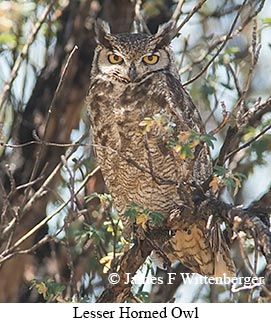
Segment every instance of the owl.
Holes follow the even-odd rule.
[[[89,110],[93,140],[98,162],[108,189],[123,223],[123,234],[127,240],[131,233],[131,222],[126,215],[131,205],[146,213],[160,216],[164,219],[162,226],[174,223],[174,234],[160,244],[159,249],[166,254],[171,262],[180,261],[192,270],[202,274],[212,275],[223,272],[229,274],[231,267],[228,253],[221,258],[219,271],[217,267],[217,255],[208,240],[207,235],[201,222],[189,224],[189,231],[181,219],[180,204],[192,212],[194,205],[191,197],[194,190],[205,182],[212,175],[212,162],[208,146],[199,138],[206,132],[199,113],[188,94],[181,84],[170,43],[177,33],[172,21],[160,26],[156,34],[133,33],[111,34],[109,25],[100,19],[96,25],[96,37],[97,43],[91,71],[91,82],[86,102]],[[158,251],[153,250],[153,258],[157,258]],[[225,257],[229,261],[222,261]]]

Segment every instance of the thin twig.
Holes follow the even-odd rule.
[[[45,176],[41,176],[39,177],[34,180],[30,182],[28,182],[24,184],[20,185],[16,187],[16,191],[18,191],[22,189],[24,189],[30,186],[32,186],[43,179],[44,177]]]
[[[51,173],[46,179],[40,188],[35,193],[27,202],[24,206],[22,212],[21,216],[24,216],[30,209],[35,201],[43,195],[47,188],[47,187],[51,181],[52,181],[55,176],[60,170],[63,165],[61,161],[54,169]],[[67,153],[66,159],[69,159],[75,151],[76,145],[75,148],[71,149],[71,151]],[[80,142],[84,139],[86,135],[85,135],[78,141]]]
[[[220,132],[230,121],[230,116],[229,112],[226,112],[226,114],[223,118],[222,122],[214,129],[209,132],[212,135],[214,135]]]
[[[271,129],[271,125],[268,126],[257,135],[247,142],[241,146],[232,151],[228,154],[226,155],[225,160],[227,160],[228,159],[241,150],[242,150],[247,147],[251,145],[253,142],[257,140],[268,131]]]
[[[62,72],[60,78],[59,82],[56,89],[48,111],[44,127],[44,140],[46,137],[47,131],[49,123],[55,104],[56,100],[61,89],[67,72],[70,61],[78,47],[76,44],[70,53],[65,64]],[[41,146],[37,153],[37,157],[34,165],[32,173],[30,177],[31,182],[34,178],[36,174],[40,161],[44,146],[42,144]]]
[[[204,54],[203,54],[199,57],[193,61],[193,66],[197,65],[203,62],[210,53],[218,46],[222,43],[225,42],[226,37],[228,37],[228,40],[240,34],[253,18],[255,18],[262,9],[264,4],[265,0],[263,0],[256,10],[252,13],[254,14],[249,15],[245,21],[234,30],[231,35],[226,34],[219,37],[216,41],[211,44],[213,45],[209,45]],[[192,65],[188,63],[188,65],[184,67],[180,70],[180,74],[182,74],[188,71],[192,71]]]
[[[260,121],[263,115],[264,115],[267,113],[271,112],[271,97],[269,97],[266,102],[265,102],[261,104],[257,103],[255,106],[256,111],[255,112],[251,118],[250,116],[249,122],[248,124],[255,127]]]
[[[239,98],[242,94],[241,87],[240,87],[238,79],[235,71],[231,64],[229,64],[231,63],[227,64],[228,69],[232,76],[234,81],[235,87],[237,91]]]
[[[212,17],[219,18],[232,13],[236,11],[237,9],[238,11],[240,7],[239,3],[238,5],[232,5],[232,6],[227,8],[223,8],[217,11],[216,11],[209,16],[210,17]]]
[[[40,18],[35,25],[27,39],[27,40],[20,54],[17,58],[12,69],[10,76],[8,80],[5,84],[3,88],[2,92],[0,96],[0,109],[2,108],[5,101],[11,89],[12,85],[14,81],[17,76],[21,64],[28,54],[29,49],[31,45],[34,41],[42,25],[45,21],[49,13],[54,5],[57,1],[58,0],[53,0],[44,10]]]
[[[219,47],[214,55],[207,64],[203,67],[201,71],[192,78],[184,83],[183,85],[185,86],[193,82],[197,79],[203,74],[204,74],[209,67],[224,48],[228,41],[232,36],[235,26],[242,11],[247,1],[248,0],[244,0],[240,8],[237,13],[229,31],[225,38],[225,39]]]
[[[73,55],[78,48],[75,44],[73,49],[70,53],[64,66],[64,68],[61,74],[60,79],[55,92],[49,108],[48,111],[44,127],[44,138],[46,137],[46,133],[48,128],[49,121],[54,107],[56,99],[62,87],[67,71],[70,61]],[[38,150],[36,156],[36,158],[30,178],[29,180],[30,182],[34,180],[39,166],[43,151],[45,146],[41,145]],[[26,190],[22,205],[25,205],[26,202],[29,197],[30,192],[30,188]],[[50,174],[49,178],[52,179],[51,174]],[[30,200],[34,201],[32,196]],[[27,205],[29,205],[29,201],[28,200]],[[24,206],[23,210],[24,212],[25,208]],[[44,187],[44,185],[41,186]]]
[[[22,209],[20,213],[20,218],[21,218],[30,211],[31,208],[35,202],[37,200],[43,196],[47,193],[49,184],[60,170],[64,163],[60,162],[59,162],[41,186],[31,197],[27,202],[25,201],[22,205]],[[15,217],[10,220],[10,221],[5,227],[3,230],[2,235],[6,235],[10,233],[14,228],[17,222],[15,221],[17,221],[16,217]],[[79,144],[86,138],[87,134],[84,134],[78,141],[78,142],[73,145],[71,150],[67,152],[66,160],[67,160],[72,156],[76,149]],[[16,190],[22,187],[18,186],[20,187],[16,187]]]
[[[198,12],[203,5],[207,0],[201,0],[190,12],[178,27],[177,26],[176,33],[177,33],[181,30],[184,25],[189,21],[196,12]]]
[[[143,31],[150,35],[151,35],[151,33],[145,21],[142,16],[141,11],[142,4],[142,0],[136,0],[135,7],[135,22],[136,32],[143,32]]]
[[[32,253],[37,250],[37,249],[43,245],[48,242],[50,242],[56,238],[63,230],[64,229],[64,225],[60,227],[54,235],[46,235],[42,238],[36,243],[34,245],[27,249],[21,250],[17,250],[11,253],[5,257],[5,261],[9,260],[10,259],[16,255],[22,255]]]
[[[47,217],[42,220],[14,243],[11,247],[2,252],[0,256],[0,264],[6,261],[7,259],[6,257],[18,247],[26,240],[36,232],[43,226],[46,224],[53,218],[69,204],[71,200],[71,198],[69,198],[69,199],[57,208],[57,210]],[[78,189],[76,190],[75,195],[78,195],[92,176],[96,175],[95,174],[99,169],[99,167],[96,167],[91,173],[87,175],[83,181]]]
[[[261,48],[261,44],[257,44],[257,34],[256,29],[257,31],[257,26],[256,19],[254,19],[253,22],[252,40],[251,43],[251,61],[249,70],[245,85],[241,95],[232,110],[234,112],[239,108],[241,104],[244,100],[249,89],[252,79],[253,72],[258,60],[259,54]]]
[[[28,249],[15,251],[9,254],[5,257],[5,261],[6,261],[17,255],[21,255],[33,253],[35,251],[40,247],[46,243],[54,239],[54,237],[52,236],[47,235],[44,237],[35,244],[29,248]],[[0,266],[2,266],[1,259],[0,261]]]
[[[176,25],[179,18],[182,12],[182,7],[184,3],[185,0],[179,0],[174,12],[172,15],[171,20],[175,21],[175,25]]]
[[[50,142],[39,140],[35,140],[20,144],[12,144],[1,142],[0,141],[0,146],[2,146],[8,148],[12,148],[16,149],[17,148],[21,148],[32,145],[40,145],[49,146],[69,148],[70,147],[89,146],[90,146],[90,144],[76,143],[62,143]]]
[[[185,54],[187,51],[189,40],[189,36],[190,38],[189,34],[188,36],[184,38],[184,43],[182,53],[180,53],[180,58],[178,64],[178,68],[179,74],[182,74],[181,69],[182,66],[185,58]]]

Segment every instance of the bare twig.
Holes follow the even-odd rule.
[[[228,154],[226,156],[225,160],[227,160],[228,159],[241,150],[242,150],[249,146],[254,142],[260,138],[262,136],[268,131],[271,129],[271,124],[264,129],[257,135],[247,142],[241,146],[235,149]]]
[[[44,237],[35,244],[29,248],[28,249],[20,250],[15,251],[10,253],[5,257],[5,261],[9,260],[10,259],[15,256],[20,255],[28,254],[32,253],[42,246],[43,245],[48,242],[54,239],[54,237],[47,235]],[[2,266],[1,260],[3,259],[0,259],[0,266]]]
[[[30,209],[35,201],[43,195],[47,188],[47,187],[49,184],[60,170],[63,165],[61,161],[46,179],[42,185],[34,194],[25,204],[23,207],[21,214],[21,216],[24,216]],[[74,149],[78,146],[75,146],[72,150],[67,153],[66,159],[69,159],[70,157],[74,152]],[[86,135],[85,135],[79,140],[78,144],[79,143],[84,140],[84,139]]]
[[[0,96],[0,109],[2,108],[5,101],[14,81],[17,76],[21,64],[28,54],[29,49],[31,45],[35,39],[42,25],[45,21],[46,20],[49,13],[54,5],[57,1],[58,0],[53,0],[44,10],[40,18],[35,25],[32,31],[28,37],[26,42],[20,54],[16,60],[11,72],[10,76],[8,80],[5,84],[3,88],[2,92]]]
[[[265,0],[262,0],[260,4],[256,10],[250,15],[245,20],[242,24],[237,27],[231,34],[231,35],[228,34],[220,36],[219,38],[210,45],[209,45],[204,54],[203,54],[193,61],[193,67],[194,66],[203,62],[210,53],[221,44],[225,42],[226,38],[231,39],[236,36],[239,35],[250,22],[253,18],[255,18],[262,9],[265,2]],[[188,63],[188,65],[182,68],[180,72],[180,74],[182,74],[188,71],[191,71],[192,67],[192,65]],[[237,7],[240,9],[241,6]],[[183,84],[186,85],[186,83]]]
[[[6,167],[7,174],[9,179],[10,185],[10,192],[8,198],[15,190],[16,184],[15,180],[13,176],[13,174],[10,168],[10,165],[7,164]]]
[[[222,107],[223,111],[223,119],[221,123],[214,129],[211,132],[210,130],[210,134],[214,135],[220,132],[230,121],[230,114],[226,109],[225,103],[223,102],[221,102]]]
[[[20,213],[20,218],[21,218],[30,211],[31,208],[37,199],[41,198],[45,194],[47,193],[50,182],[54,179],[56,175],[60,170],[63,165],[61,161],[54,169],[46,179],[39,189],[33,194],[29,200],[22,205],[22,209]],[[9,233],[13,230],[16,223],[16,218],[14,217],[5,227],[2,233],[3,236],[8,234]],[[67,152],[66,160],[68,160],[73,154],[78,145],[84,140],[87,135],[86,134],[82,136],[82,137],[78,142],[73,145],[73,149]],[[16,186],[16,191],[24,187],[25,186],[31,186],[28,184],[32,184],[44,176],[40,176],[40,177],[32,181],[17,187]]]
[[[264,115],[267,113],[271,112],[271,97],[269,97],[266,102],[265,102],[261,104],[256,104],[255,108],[256,110],[254,114],[249,118],[249,122],[247,123],[251,126],[255,126],[254,127],[258,124],[259,124],[262,117]]]
[[[179,0],[174,12],[172,15],[171,20],[175,21],[175,25],[176,25],[178,20],[180,16],[182,11],[182,7],[184,3],[185,0]]]
[[[262,45],[257,43],[257,23],[255,18],[253,21],[252,41],[251,42],[251,62],[246,82],[242,91],[242,93],[235,105],[233,109],[233,113],[234,112],[239,108],[241,104],[244,100],[249,89],[252,79],[253,72],[258,60],[259,54]],[[242,118],[243,120],[243,116],[241,116]]]
[[[244,242],[242,238],[239,237],[239,244],[242,257],[244,261],[247,265],[249,270],[250,271],[253,278],[259,278],[249,259],[247,252],[244,246]],[[269,289],[264,285],[262,283],[255,283],[253,284],[247,287],[247,285],[239,287],[233,286],[232,287],[231,291],[234,292],[238,292],[242,290],[246,290],[253,289],[257,287],[261,287],[269,297],[271,297],[271,293]],[[257,243],[257,238],[258,237],[254,236],[254,240],[256,245],[255,248],[256,249]],[[255,250],[255,254],[258,254],[258,250],[256,250]],[[257,230],[256,226],[255,229]],[[255,260],[254,263],[256,260],[255,258]],[[259,281],[260,282],[260,278]]]
[[[24,189],[30,186],[32,186],[43,179],[45,177],[41,176],[39,177],[34,180],[18,186],[16,186],[16,191],[18,191],[22,189]]]
[[[236,11],[237,9],[238,11],[240,7],[239,3],[238,5],[233,5],[227,8],[222,7],[224,8],[218,10],[211,14],[213,15],[210,16],[214,17],[219,18],[232,13]]]
[[[144,31],[150,35],[151,35],[151,33],[145,21],[142,16],[141,11],[142,4],[142,0],[136,0],[135,7],[135,22],[136,32],[142,32]]]
[[[177,28],[176,31],[177,34],[182,28],[192,17],[196,12],[198,12],[203,5],[207,0],[201,0],[190,12],[181,23]]]
[[[235,87],[237,91],[239,98],[242,95],[242,91],[240,86],[239,83],[236,73],[234,69],[230,63],[227,65],[232,76],[234,81]]]
[[[188,36],[184,38],[184,42],[183,49],[182,53],[180,53],[180,58],[178,64],[178,70],[180,74],[182,74],[181,69],[182,66],[184,61],[186,51],[187,51],[189,40],[189,34]]]
[[[9,248],[3,251],[1,255],[0,256],[0,264],[1,264],[7,260],[8,255],[12,252],[18,247],[26,240],[36,232],[43,226],[46,224],[70,203],[71,199],[70,197],[69,199],[57,208],[57,210],[47,217],[42,220],[19,239]],[[75,195],[78,195],[80,192],[84,187],[88,181],[99,169],[99,167],[96,167],[91,173],[87,175],[83,181],[78,189],[76,190]]]
[[[252,38],[251,49],[251,62],[249,70],[245,84],[240,96],[233,108],[232,111],[236,116],[236,120],[235,125],[231,128],[229,128],[218,158],[218,161],[221,166],[224,163],[226,159],[230,158],[233,154],[248,146],[266,132],[271,129],[267,127],[259,134],[251,140],[240,147],[236,148],[238,142],[236,139],[241,132],[240,129],[249,124],[254,114],[250,111],[245,112],[246,109],[245,98],[250,86],[252,80],[252,76],[255,66],[257,63],[261,46],[257,42],[257,26],[255,18],[253,24]],[[254,112],[259,110],[258,106]],[[231,149],[232,153],[228,153]],[[235,140],[232,139],[235,137]]]
[[[206,71],[220,53],[223,49],[227,43],[228,41],[232,36],[235,26],[242,11],[246,4],[247,0],[244,0],[236,15],[234,20],[229,31],[224,40],[217,50],[213,57],[210,60],[198,74],[194,76],[194,77],[183,84],[185,86],[193,82],[206,72]]]
[[[31,141],[21,144],[10,144],[2,142],[0,142],[0,146],[6,147],[8,148],[12,148],[17,149],[15,148],[20,148],[32,145],[42,145],[47,146],[62,147],[66,148],[73,147],[85,146],[89,146],[92,144],[74,143],[62,143],[50,142],[39,140],[33,140],[35,141]]]
[[[70,53],[65,64],[62,72],[60,78],[59,82],[56,89],[51,103],[49,108],[44,126],[44,140],[46,137],[46,135],[49,123],[55,104],[58,95],[62,87],[68,68],[71,59],[78,48],[79,47],[75,45],[71,52]],[[40,148],[37,153],[37,157],[30,178],[31,182],[34,178],[36,174],[39,164],[44,146],[42,145],[41,144]]]

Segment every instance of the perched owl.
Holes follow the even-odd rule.
[[[188,210],[193,208],[192,193],[196,186],[200,186],[212,173],[212,163],[209,150],[205,143],[199,139],[205,130],[199,113],[180,81],[172,50],[168,46],[177,33],[171,22],[159,27],[158,32],[154,35],[138,33],[111,34],[109,24],[99,20],[96,25],[96,34],[97,44],[91,72],[91,82],[87,100],[91,123],[94,145],[105,182],[112,196],[116,208],[123,222],[125,238],[131,233],[131,224],[125,215],[131,204],[154,214],[162,215],[166,221],[172,214],[176,214],[179,205],[185,205]],[[174,221],[175,234],[160,246],[172,261],[179,260],[194,271],[211,276],[217,272],[230,273],[227,263],[222,260],[220,271],[216,267],[215,252],[209,242],[206,234],[202,232],[202,224],[194,223],[188,234],[182,223],[178,226]]]

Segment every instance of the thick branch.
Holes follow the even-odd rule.
[[[137,243],[129,250],[124,254],[120,261],[119,267],[120,269],[116,272],[119,276],[120,280],[118,284],[114,285],[110,284],[108,286],[99,298],[97,302],[101,303],[106,302],[106,303],[111,302],[124,302],[130,297],[131,293],[131,284],[125,284],[127,277],[127,273],[131,274],[130,278],[134,276],[136,272],[144,262],[146,258],[150,253],[154,247],[146,240]]]

